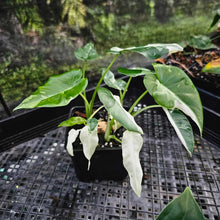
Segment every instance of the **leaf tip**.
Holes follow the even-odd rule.
[[[139,132],[142,136],[144,134],[143,130],[140,126],[139,128]]]
[[[135,192],[138,197],[140,198],[141,196],[141,190],[137,192]]]
[[[19,106],[16,107],[12,110],[13,112],[19,109]]]
[[[20,110],[18,109],[23,109],[22,104],[21,102],[20,104],[13,109],[13,111]]]
[[[87,171],[89,171],[90,167],[90,160],[88,160],[88,166]]]
[[[61,123],[56,127],[63,127],[62,123]]]

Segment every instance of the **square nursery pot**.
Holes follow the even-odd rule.
[[[90,168],[88,171],[88,160],[84,155],[82,145],[80,141],[78,136],[76,140],[73,144],[73,148],[74,156],[71,156],[74,165],[77,178],[81,181],[85,182],[95,180],[123,180],[127,176],[127,172],[123,165],[122,153],[122,149],[118,145],[117,143],[113,142],[112,146],[104,146],[103,143],[100,143],[104,138],[104,135],[99,134],[99,145],[97,148],[90,161]],[[84,107],[74,107],[70,110],[69,117],[76,116],[76,112],[85,112]],[[81,126],[74,126],[72,127],[67,127],[66,132],[66,139],[65,144],[67,142],[68,132],[73,128],[78,130]],[[100,119],[100,114],[99,117]]]

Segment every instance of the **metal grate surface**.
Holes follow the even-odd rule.
[[[190,158],[183,146],[180,143],[173,129],[170,125],[165,116],[156,110],[149,110],[136,118],[137,123],[142,127],[145,133],[144,138],[144,145],[140,156],[144,174],[142,194],[141,198],[136,197],[130,187],[128,178],[121,182],[109,181],[98,181],[87,183],[81,182],[77,180],[71,160],[64,149],[64,129],[59,129],[51,131],[44,136],[27,142],[5,152],[0,155],[0,218],[4,220],[11,219],[63,220],[76,219],[108,220],[113,219],[129,220],[136,219],[155,219],[158,214],[167,203],[178,196],[184,190],[186,186],[190,186],[195,196],[207,219],[215,220],[220,219],[220,153],[218,149],[207,141],[195,135],[195,143],[194,156]]]

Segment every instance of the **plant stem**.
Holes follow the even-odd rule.
[[[79,95],[83,98],[85,105],[86,114],[87,118],[90,116],[88,115],[90,111],[90,106],[88,101],[86,97],[81,93]]]
[[[127,83],[124,91],[121,97],[121,103],[123,106],[123,100],[127,91],[131,81],[132,77],[129,77],[129,79]]]
[[[133,104],[130,108],[128,112],[131,113],[134,108],[139,102],[147,93],[149,91],[145,90],[147,91],[143,92]]]
[[[123,101],[122,96],[123,95],[121,90],[119,90],[120,100],[121,105],[123,105]]]
[[[210,40],[214,40],[220,38],[220,35],[218,35],[212,38],[210,38]]]
[[[104,137],[106,141],[109,141],[110,139],[110,135],[112,128],[112,124],[113,126],[114,119],[111,119],[110,121],[110,116],[108,113],[107,128],[106,126],[105,136]]]
[[[152,108],[157,108],[162,106],[158,105],[150,105],[152,106],[147,106],[143,108],[138,111],[137,111],[132,114],[133,116],[134,117],[146,110]]]
[[[85,77],[85,72],[87,68],[87,60],[85,60],[83,66],[82,71],[82,75],[84,79]]]
[[[93,108],[94,103],[97,92],[97,91],[103,80],[105,76],[111,67],[113,65],[119,54],[116,54],[113,59],[112,62],[111,62],[102,76],[99,81],[94,92],[93,91],[93,95],[90,103],[90,115]]]
[[[84,98],[85,106],[86,113],[87,119],[90,115],[90,107],[86,97],[86,92],[84,89],[83,94],[84,97],[86,98]],[[82,76],[84,80],[85,78],[85,74],[87,66],[87,60],[85,60],[83,64],[82,72]]]
[[[116,135],[110,135],[109,137],[110,139],[108,140],[113,139],[119,142],[120,143],[121,143],[123,142],[114,136]]]
[[[98,112],[105,106],[103,105],[101,106],[95,111],[94,112],[88,119],[90,119]]]

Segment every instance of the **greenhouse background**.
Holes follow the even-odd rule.
[[[161,1],[157,0],[144,0],[136,1],[128,0],[124,1],[116,0],[98,0],[94,1],[72,0],[3,0],[0,5],[0,91],[10,111],[23,99],[32,93],[40,85],[45,82],[51,75],[61,73],[78,66],[74,53],[75,50],[89,42],[94,43],[96,48],[101,55],[99,59],[95,61],[95,66],[91,61],[89,68],[92,77],[100,73],[99,68],[111,58],[105,52],[114,46],[126,47],[150,44],[151,43],[182,43],[184,46],[192,35],[197,35],[210,34],[216,30],[215,28],[208,30],[219,4],[218,0],[195,0],[191,1],[185,0],[165,0]],[[137,59],[141,66],[146,66],[147,60],[139,57]],[[131,61],[129,55],[124,57],[128,65]],[[4,111],[1,111],[1,118],[7,117]]]

